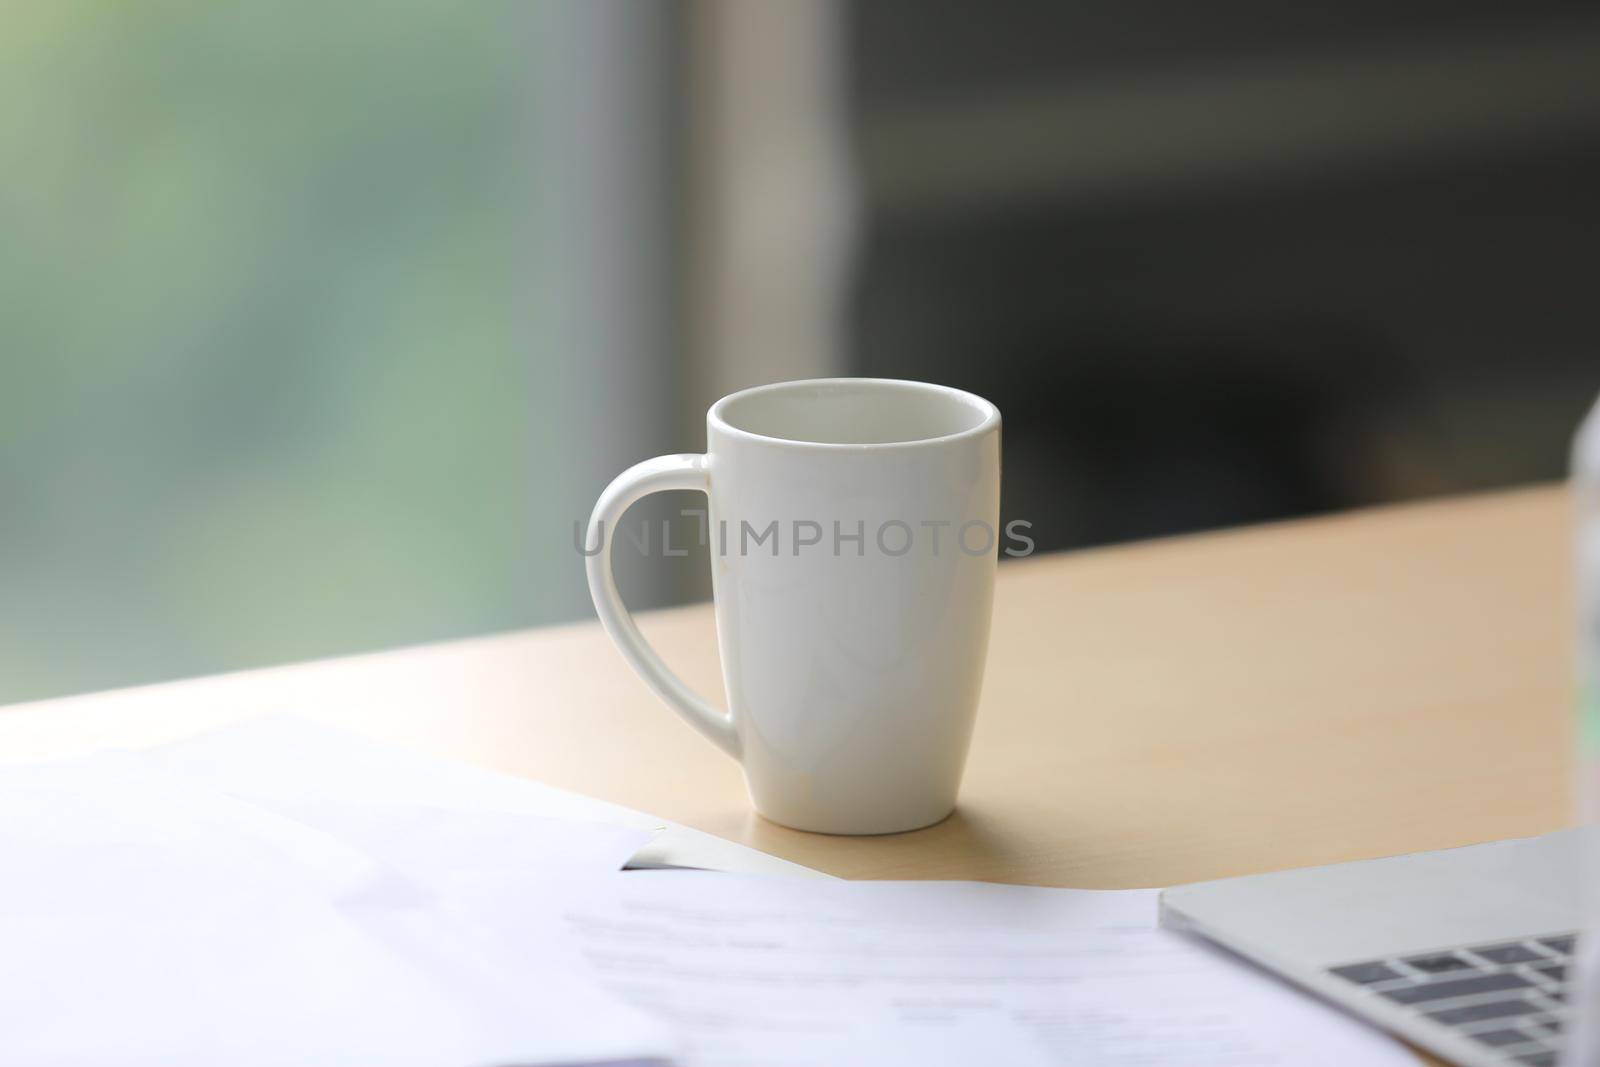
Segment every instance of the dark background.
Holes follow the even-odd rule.
[[[849,307],[853,370],[861,374],[935,379],[990,396],[1006,414],[1006,516],[1032,519],[1042,548],[1100,543],[1562,477],[1568,439],[1600,384],[1595,254],[1600,231],[1600,56],[1589,4],[1423,2],[975,4],[881,0],[848,7],[851,97],[865,185],[864,247]]]

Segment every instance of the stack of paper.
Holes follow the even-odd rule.
[[[955,883],[851,883],[827,879],[619,868],[650,841],[650,817],[485,771],[454,767],[289,720],[267,720],[140,755],[114,753],[0,773],[0,1063],[35,1065],[142,1064],[454,1067],[651,1061],[690,1064],[1327,1064],[1413,1062],[1389,1040],[1204,945],[1155,928],[1154,891],[1111,893]],[[799,870],[680,829],[669,852],[718,856],[750,870]]]
[[[450,1065],[580,1061],[659,1054],[671,1039],[656,1025],[572,976],[558,936],[541,940],[532,927],[514,974],[499,969],[451,928],[450,896],[432,889],[476,877],[481,868],[459,849],[441,848],[426,881],[415,878],[409,834],[431,845],[449,840],[461,824],[426,808],[327,808],[303,822],[195,785],[131,756],[110,755],[56,765],[0,771],[0,959],[0,1062],[30,1065],[132,1063],[179,1065],[383,1064]],[[511,856],[521,877],[565,878],[576,872],[615,871],[646,836],[638,831],[521,817],[515,829],[484,822],[471,840]]]

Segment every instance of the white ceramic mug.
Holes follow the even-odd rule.
[[[971,733],[986,657],[998,539],[1001,416],[993,404],[970,393],[926,383],[873,379],[831,379],[770,384],[729,395],[709,408],[707,453],[658,457],[628,469],[605,488],[587,528],[587,577],[599,619],[632,666],[672,709],[742,764],[756,811],[789,827],[828,833],[871,834],[912,830],[944,819],[954,806]],[[644,640],[617,593],[609,540],[630,504],[651,493],[678,488],[706,492],[715,610],[729,711],[720,712],[687,688]]]

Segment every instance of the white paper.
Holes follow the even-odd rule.
[[[479,818],[393,806],[328,805],[296,821],[143,765],[137,757],[112,754],[58,764],[0,770],[0,1060],[40,1067],[138,1063],[164,1067],[367,1067],[456,1067],[620,1060],[669,1054],[676,1047],[670,1033],[582,980],[562,937],[547,935],[549,914],[523,916],[516,956],[483,949],[480,935],[456,925],[455,913],[472,894],[492,892],[500,915],[540,904],[563,880],[615,868],[647,836],[638,831],[525,817]]]
[[[120,1063],[166,1067],[367,1067],[484,1067],[565,1062],[672,1061],[690,1067],[936,1064],[1276,1067],[1413,1062],[1388,1038],[1202,943],[1156,928],[1156,891],[1096,892],[960,883],[862,883],[673,871],[614,871],[645,839],[650,817],[516,779],[447,764],[285,719],[250,724],[139,756],[113,754],[44,767],[0,769],[0,1063],[63,1067]]]
[[[495,812],[587,821],[654,831],[655,835],[630,861],[633,867],[685,867],[793,877],[826,878],[819,872],[644,813],[524,779],[429,757],[287,716],[269,716],[150,750],[146,755],[160,766],[268,808],[305,810],[330,805],[406,805],[476,813]]]
[[[587,959],[612,991],[672,1024],[687,1039],[685,1065],[922,1064],[927,1062],[1202,1067],[1413,1064],[1411,1056],[1391,1039],[1201,943],[1155,927],[1156,891],[1098,892],[959,883],[798,882],[690,872],[634,872],[610,877],[567,906],[568,922]]]
[[[497,812],[467,812],[411,805],[322,803],[318,804],[285,804],[271,809],[277,814],[318,833],[415,884],[437,893],[481,880],[505,878],[559,881],[596,872],[616,872],[652,837],[654,832],[599,823]]]
[[[58,763],[0,769],[0,861],[7,876],[0,878],[0,914],[92,912],[112,908],[120,913],[158,913],[191,906],[191,901],[251,896],[305,895],[324,902],[368,892],[388,880],[386,870],[365,854],[312,829],[146,766],[138,757],[124,753],[107,753]]]

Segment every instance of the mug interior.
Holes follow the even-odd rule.
[[[738,432],[787,441],[835,445],[866,445],[922,442],[980,431],[999,419],[998,412],[991,403],[970,393],[928,383],[878,379],[845,379],[791,382],[759,387],[727,396],[712,406],[711,418]]]

